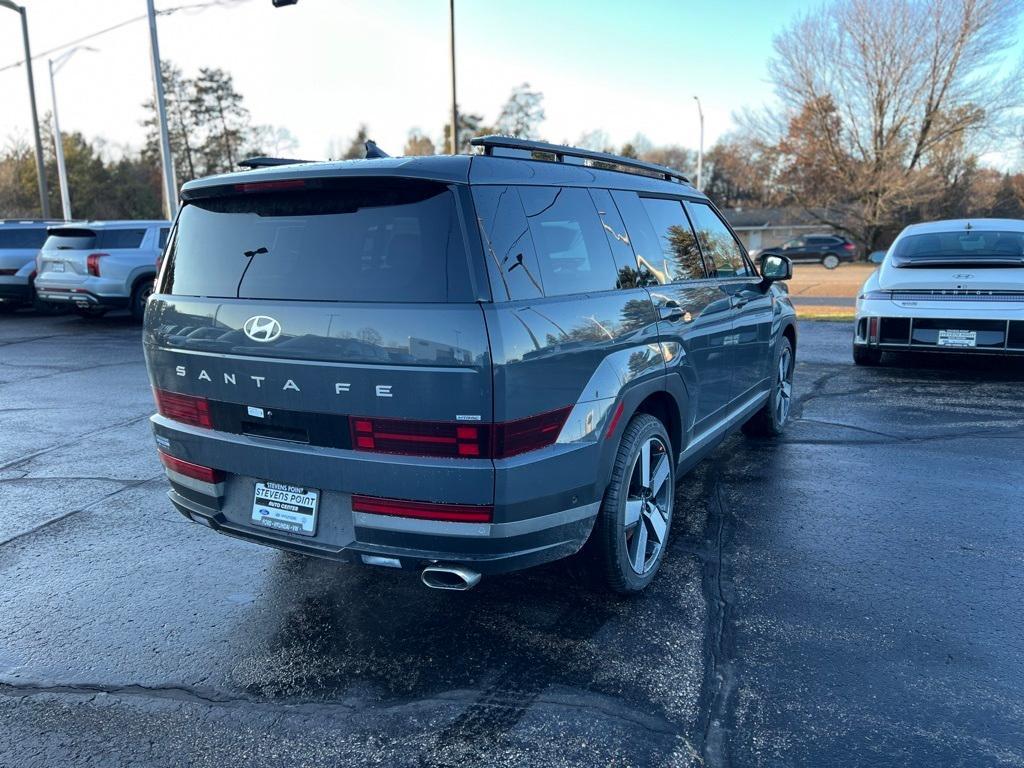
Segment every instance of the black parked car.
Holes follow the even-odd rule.
[[[794,238],[777,247],[763,249],[762,254],[778,254],[787,256],[794,263],[819,263],[830,269],[836,268],[840,263],[854,261],[857,253],[856,245],[846,237],[827,234],[815,234]]]
[[[622,157],[502,137],[473,139],[485,154],[290,164],[193,181],[183,187],[181,208],[146,315],[145,348],[159,413],[152,418],[156,442],[171,485],[170,499],[187,518],[228,534],[300,553],[418,572],[429,587],[467,590],[485,574],[514,570],[573,554],[586,544],[596,569],[616,592],[637,592],[652,580],[666,549],[677,479],[734,429],[776,436],[788,421],[797,337],[793,307],[776,281],[790,278],[786,257],[763,256],[758,270],[714,205],[675,171]]]

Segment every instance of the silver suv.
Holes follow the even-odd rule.
[[[0,220],[0,313],[14,311],[20,306],[35,304],[34,286],[36,255],[46,239],[48,226],[58,222],[42,220]]]
[[[39,299],[49,303],[72,306],[76,312],[85,317],[98,317],[113,309],[129,309],[134,319],[141,321],[157,270],[157,263],[166,244],[170,226],[169,221],[105,221],[80,223],[53,227],[37,258],[35,287]]]

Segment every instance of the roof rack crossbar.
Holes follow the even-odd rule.
[[[261,156],[246,159],[238,162],[239,166],[253,169],[265,167],[271,167],[312,162],[307,160],[273,157]]]
[[[553,155],[558,162],[564,162],[565,157],[579,158],[597,163],[606,163],[613,166],[639,170],[656,175],[666,180],[676,180],[689,185],[690,180],[680,172],[668,167],[614,154],[532,140],[496,135],[471,138],[471,145],[483,147],[486,155],[493,155],[494,148],[501,148]],[[606,170],[619,170],[612,167]]]

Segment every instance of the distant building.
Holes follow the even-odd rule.
[[[813,233],[832,233],[836,231],[833,227],[823,224],[808,211],[799,207],[781,207],[777,208],[740,208],[723,210],[724,215],[749,251],[758,251],[765,248],[778,246],[792,238]]]

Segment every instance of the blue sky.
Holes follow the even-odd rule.
[[[641,131],[656,143],[677,143],[696,148],[699,130],[693,95],[700,95],[706,118],[706,147],[731,127],[733,112],[772,101],[766,68],[773,37],[799,14],[820,8],[819,0],[731,0],[635,0],[628,2],[456,0],[460,105],[493,120],[512,87],[525,81],[544,92],[548,118],[541,130],[550,141],[575,140],[585,130],[603,129],[617,145]],[[330,140],[343,141],[364,121],[381,147],[397,153],[412,125],[438,139],[449,110],[447,0],[299,0],[298,6],[273,10],[270,0],[228,0],[226,7],[160,17],[161,53],[191,73],[201,66],[220,66],[233,73],[256,122],[285,126],[300,142],[295,153],[312,158],[325,157]],[[57,78],[62,128],[108,138],[114,144],[140,145],[143,137],[141,103],[151,95],[146,27],[139,22],[89,42],[100,51],[77,53]],[[33,47],[36,52],[144,12],[144,0],[22,0],[29,8]],[[0,70],[0,142],[13,133],[28,137],[28,109],[23,69]],[[16,15],[0,10],[0,67],[17,57],[20,45]],[[36,61],[37,95],[42,111],[50,105],[45,61]],[[201,0],[157,0],[158,9]]]

